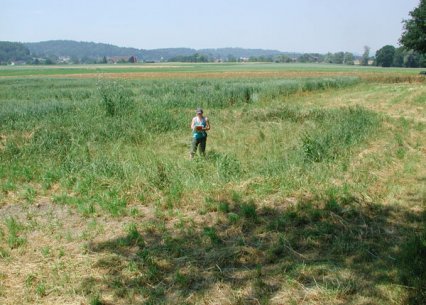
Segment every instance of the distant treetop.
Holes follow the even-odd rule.
[[[403,21],[404,25],[404,30],[400,39],[400,43],[405,47],[412,50],[417,51],[422,54],[426,54],[426,0],[421,0],[418,7],[411,11],[410,14],[411,18]]]

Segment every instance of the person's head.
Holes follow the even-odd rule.
[[[203,109],[201,108],[197,108],[196,111],[196,115],[199,116],[203,116]]]

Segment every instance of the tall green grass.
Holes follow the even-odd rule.
[[[278,80],[152,80],[145,81],[71,80],[6,80],[0,82],[0,110],[2,133],[0,156],[0,178],[3,185],[22,185],[29,182],[38,185],[43,189],[33,193],[51,194],[57,203],[75,204],[85,213],[91,213],[101,208],[115,215],[125,213],[128,202],[151,202],[158,200],[171,207],[189,200],[192,193],[210,194],[229,184],[237,184],[257,176],[263,177],[267,181],[261,188],[273,190],[271,179],[291,192],[316,174],[310,173],[318,162],[333,160],[350,153],[352,148],[368,138],[380,124],[376,114],[361,108],[319,109],[307,109],[297,106],[284,105],[278,109],[264,108],[272,99],[284,99],[298,93],[322,90],[333,90],[357,84],[357,78],[320,79]],[[217,133],[234,123],[239,140],[228,142],[227,138],[217,137],[214,148],[210,146],[206,160],[187,161],[190,137],[189,123],[196,106],[206,107],[214,117]],[[250,140],[255,124],[267,124],[273,121],[285,127],[284,132],[291,134],[292,145],[283,146],[282,140],[289,136],[272,130],[258,131],[264,135]],[[251,144],[253,151],[249,154],[246,146]],[[294,176],[309,177],[302,181]],[[232,115],[240,116],[237,121]]]
[[[116,81],[112,81],[108,82],[104,81],[98,85],[99,93],[101,97],[102,105],[105,110],[107,115],[112,116],[118,115],[127,114],[131,111],[134,106],[133,96],[133,92],[129,89],[120,84]]]
[[[322,111],[318,112],[313,115],[316,122],[321,121],[320,128],[308,132],[303,135],[302,142],[302,147],[306,159],[310,161],[319,162],[328,159],[335,159],[349,148],[364,140],[370,135],[372,130],[378,126],[378,120],[377,115],[358,106],[357,108],[350,108],[338,111]]]

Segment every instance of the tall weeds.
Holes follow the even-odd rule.
[[[133,92],[116,81],[100,81],[98,86],[98,90],[101,97],[101,104],[105,110],[107,115],[112,116],[128,113],[134,108]]]
[[[265,103],[299,92],[333,89],[353,85],[359,81],[355,78],[338,78],[332,79],[268,80],[170,80],[126,81],[60,80],[51,83],[34,80],[1,82],[0,87],[7,91],[0,94],[2,98],[0,115],[4,118],[1,122],[6,137],[1,139],[0,154],[0,179],[18,185],[25,181],[42,185],[47,193],[55,185],[60,190],[52,195],[56,201],[77,205],[83,213],[91,213],[100,208],[116,215],[124,213],[129,202],[142,201],[167,201],[169,206],[188,200],[192,193],[208,193],[259,175],[267,180],[274,175],[281,185],[293,190],[298,184],[290,179],[296,173],[301,173],[309,162],[335,159],[366,138],[376,125],[374,115],[363,109],[346,109],[328,110],[308,109],[297,106],[283,106],[277,109],[264,108]],[[241,114],[245,125],[235,125],[232,133],[241,137],[254,135],[245,127],[260,122],[278,122],[303,131],[303,136],[295,133],[292,137],[297,145],[289,147],[285,151],[276,150],[272,153],[266,150],[271,144],[272,131],[265,130],[252,146],[252,155],[246,155],[244,142],[233,141],[223,146],[209,147],[207,158],[188,163],[187,159],[190,137],[189,123],[195,106],[207,106],[217,128],[216,138],[221,128],[234,125],[235,119],[230,116],[231,110]],[[263,187],[270,192],[274,187],[266,183]],[[16,96],[8,88],[20,88]],[[220,138],[208,142],[219,144]]]
[[[327,113],[322,113],[314,114],[315,120],[318,121],[318,117],[322,117],[320,127],[312,131],[306,132],[302,137],[302,147],[306,160],[311,161],[318,162],[329,159],[335,159],[351,147],[357,144],[368,137],[378,124],[378,118],[376,114],[372,112],[359,107],[342,109],[338,111],[334,110]]]

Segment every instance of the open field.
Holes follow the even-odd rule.
[[[233,74],[237,73],[257,75],[268,74],[273,75],[294,74],[303,72],[305,75],[309,73],[313,75],[318,74],[330,74],[334,73],[350,75],[366,75],[370,74],[387,75],[395,74],[400,75],[417,75],[422,69],[412,69],[371,67],[351,66],[324,64],[284,64],[262,63],[205,63],[201,64],[193,63],[158,63],[156,64],[134,64],[100,65],[66,65],[44,66],[33,66],[29,65],[12,67],[8,66],[0,66],[0,77],[8,77],[61,76],[81,75],[113,74],[122,73],[140,75],[146,74],[163,78],[167,75],[166,73],[181,75],[189,74],[195,76],[199,73],[207,75],[221,73]]]
[[[215,64],[163,64],[131,66],[23,67],[0,67],[0,304],[422,304],[426,296],[426,136],[426,78],[417,75],[419,70],[309,65],[256,64],[238,65]],[[206,158],[188,159],[191,119],[197,106],[202,106],[211,121]]]

